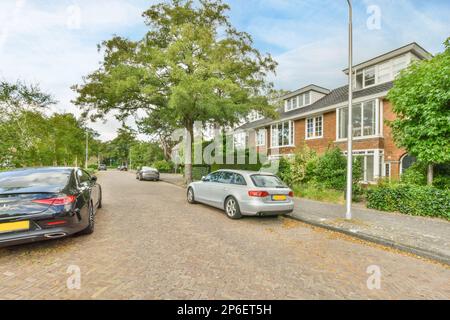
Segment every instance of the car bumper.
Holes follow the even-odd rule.
[[[62,238],[72,235],[79,232],[83,230],[83,226],[79,225],[72,227],[63,227],[43,229],[28,231],[21,232],[9,233],[0,234],[0,247],[4,247],[23,244],[55,239]]]
[[[159,180],[160,176],[159,174],[145,174],[141,176],[143,177],[142,178],[145,180]]]
[[[252,201],[240,203],[240,207],[242,215],[257,216],[274,216],[288,214],[294,211],[294,203],[292,200],[288,202],[272,203],[268,203]]]

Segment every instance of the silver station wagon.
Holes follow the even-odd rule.
[[[187,197],[188,202],[192,204],[199,202],[205,204],[224,210],[229,218],[234,219],[238,219],[244,216],[274,216],[286,214],[292,212],[294,208],[293,193],[277,176],[269,173],[231,170],[220,170],[202,178],[202,181],[192,183],[188,186]]]

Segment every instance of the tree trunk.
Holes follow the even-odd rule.
[[[427,184],[430,186],[432,186],[434,177],[434,168],[433,164],[429,164],[428,166],[427,179]]]
[[[186,124],[186,128],[185,149],[185,175],[186,183],[189,184],[193,181],[192,164],[192,153],[193,137],[194,127],[193,129],[193,124],[191,121],[187,121]]]

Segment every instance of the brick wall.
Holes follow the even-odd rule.
[[[296,148],[281,148],[278,150],[269,150],[269,154],[291,154],[295,152],[295,149],[305,144],[310,148],[314,150],[319,154],[323,154],[329,147],[338,146],[341,150],[345,151],[347,147],[347,142],[336,142],[336,112],[332,111],[323,114],[323,126],[324,134],[323,138],[307,140],[305,137],[305,119],[300,119],[295,121],[295,142]],[[399,148],[395,145],[390,127],[383,121],[383,138],[376,138],[360,140],[355,140],[353,144],[354,150],[381,149],[385,151],[385,161],[391,163],[391,177],[395,179],[399,177],[400,168],[399,163],[402,156],[406,153],[403,149]],[[392,107],[390,101],[383,100],[383,114],[384,120],[392,120],[396,117],[392,111]],[[267,133],[266,147],[258,148],[264,152],[270,145],[270,127],[266,127]],[[254,136],[249,139],[254,141]]]

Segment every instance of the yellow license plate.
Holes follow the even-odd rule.
[[[6,223],[0,223],[0,233],[5,233],[9,232],[20,231],[29,230],[30,226],[30,222],[28,221],[20,221],[22,222]]]
[[[274,195],[272,199],[275,201],[285,201],[287,200],[287,196],[285,195]]]

